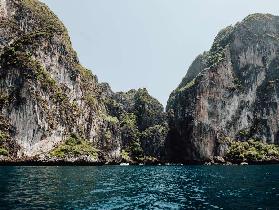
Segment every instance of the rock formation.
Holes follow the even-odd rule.
[[[266,14],[252,14],[234,26],[230,26],[219,32],[210,50],[197,57],[191,66],[178,88],[172,92],[168,102],[167,108],[170,130],[167,142],[168,155],[171,160],[179,162],[206,161],[215,156],[224,156],[228,148],[228,139],[244,141],[251,139],[260,139],[265,143],[279,144],[279,21],[279,17]]]
[[[129,152],[131,157],[139,157],[144,159],[142,160],[149,162],[156,159],[164,160],[165,150],[165,141],[168,131],[167,119],[162,105],[154,98],[150,96],[145,88],[137,90],[131,90],[125,93],[123,92],[113,94],[111,98],[107,101],[107,105],[110,115],[117,117],[120,123],[120,129],[123,151]]]
[[[72,48],[70,39],[66,29],[60,20],[51,12],[47,6],[36,0],[0,0],[0,110],[0,155],[2,160],[53,160],[58,159],[70,161],[84,160],[94,162],[121,161],[122,153],[128,158],[134,158],[130,151],[122,151],[132,144],[130,139],[125,138],[126,132],[121,123],[126,116],[125,114],[134,115],[136,122],[135,128],[141,132],[163,122],[161,118],[163,109],[155,99],[150,101],[138,102],[138,98],[130,100],[125,93],[113,93],[107,85],[98,83],[97,77],[80,65],[76,53]],[[159,153],[155,147],[152,151],[145,148],[145,141],[137,137],[135,144],[141,152],[142,159],[146,155],[156,158]],[[155,106],[157,112],[152,117],[156,118],[158,113],[159,121],[149,120],[149,106]],[[117,103],[121,111],[117,110],[110,102]],[[129,93],[137,95],[137,91],[133,91]],[[159,144],[160,149],[162,145],[157,142],[153,145]],[[151,98],[145,90],[146,96]],[[153,140],[159,140],[155,136]],[[164,137],[160,137],[160,143]],[[142,110],[143,115],[139,114]]]
[[[166,114],[162,105],[154,98],[149,95],[145,88],[131,91],[114,93],[107,83],[99,83],[96,76],[80,65],[66,29],[59,19],[42,3],[37,0],[0,0],[0,161],[24,161],[28,160],[53,161],[119,162],[153,162],[166,159],[175,162],[202,162],[214,159],[223,163],[222,157],[227,154],[231,157],[236,156],[240,158],[254,156],[271,158],[279,153],[278,147],[264,145],[256,140],[271,144],[279,144],[279,17],[266,14],[258,14],[250,15],[241,22],[226,28],[218,34],[210,50],[202,54],[195,59],[181,83],[171,94],[168,102]],[[261,151],[260,147],[265,149],[265,153],[255,155],[255,151]],[[246,154],[238,154],[244,148]],[[229,150],[230,145],[233,149]]]

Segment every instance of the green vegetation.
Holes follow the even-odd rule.
[[[164,154],[164,144],[168,131],[168,127],[167,123],[160,125],[156,125],[148,128],[143,132],[141,134],[141,138],[140,136],[141,142],[141,144],[143,148],[145,156],[160,157]]]
[[[94,77],[91,71],[91,70],[85,68],[79,64],[77,64],[76,67],[78,69],[82,76],[82,78],[92,79]]]
[[[7,131],[5,131],[1,130],[0,133],[0,156],[8,156],[9,154],[9,150],[7,146],[7,143],[10,137]],[[3,129],[2,125],[3,121],[1,123],[1,128]]]
[[[239,133],[240,136],[243,137],[247,137],[249,134],[249,132],[245,130],[241,130]]]
[[[96,98],[92,95],[90,93],[86,93],[88,94],[85,94],[84,99],[89,107],[94,108],[94,109],[98,106],[98,102]]]
[[[61,60],[67,60],[72,67],[73,71],[79,71],[79,68],[75,68],[77,65],[76,53],[72,48],[70,39],[67,31],[63,24],[51,10],[43,3],[37,0],[20,0],[16,6],[19,7],[20,13],[15,13],[15,21],[9,21],[18,29],[21,26],[17,25],[19,20],[27,20],[32,22],[31,27],[26,34],[21,35],[10,44],[9,48],[6,48],[4,54],[2,54],[1,59],[4,63],[4,66],[20,67],[21,71],[27,78],[31,78],[35,77],[41,81],[43,88],[48,89],[55,84],[55,80],[52,79],[48,73],[32,56],[37,49],[42,46],[42,42],[47,42],[55,35],[59,35],[61,42],[58,43],[63,51],[63,56],[60,57]],[[84,69],[81,73],[88,74]],[[24,16],[21,14],[27,14]]]
[[[226,47],[230,42],[232,34],[232,33],[234,29],[232,26],[230,26],[220,31],[215,39],[213,44],[210,50],[207,55],[207,66],[213,68],[215,67],[223,61],[224,61],[225,57],[225,51]]]
[[[268,144],[252,139],[249,140],[244,142],[238,141],[231,141],[230,144],[229,151],[226,156],[227,159],[233,161],[266,161],[274,159],[272,158],[278,159],[279,157],[279,147],[273,144]]]
[[[9,47],[11,48],[5,48],[3,55],[2,54],[1,59],[3,62],[3,66],[7,67],[11,66],[13,67],[17,67],[21,69],[21,72],[24,77],[30,79],[35,79],[39,81],[40,81],[41,85],[44,90],[52,90],[57,89],[56,80],[52,79],[50,75],[46,70],[39,62],[34,59],[30,53],[26,52],[17,51],[14,47]]]
[[[155,99],[149,95],[147,90],[145,88],[137,90],[131,90],[125,93],[121,92],[116,94],[116,97],[105,100],[106,107],[110,115],[104,114],[100,116],[111,124],[115,125],[114,129],[121,134],[122,148],[122,159],[129,160],[139,161],[140,158],[147,156],[155,156],[159,154],[158,150],[161,150],[161,144],[166,135],[164,131],[166,118],[162,105]]]
[[[24,51],[26,50],[26,46],[29,46],[33,48],[35,47],[39,47],[43,38],[48,39],[54,35],[49,31],[37,30],[38,31],[33,31],[29,33],[27,33],[17,38],[10,46],[16,51]]]
[[[70,103],[68,97],[57,83],[51,76],[49,72],[28,52],[17,51],[15,47],[11,47],[5,49],[1,57],[2,63],[3,61],[3,66],[13,68],[18,67],[20,70],[20,74],[22,78],[36,82],[42,89],[50,94],[51,98],[54,103],[59,103],[59,110],[60,114],[68,123],[72,123],[74,121],[73,114],[80,115],[80,111],[75,104]],[[35,95],[36,99],[42,102],[41,105],[44,106],[45,102],[41,100],[39,95]],[[12,95],[9,97],[18,98]],[[17,95],[17,92],[13,93]]]
[[[138,141],[140,132],[139,131],[137,125],[136,116],[132,113],[128,113],[126,114],[121,115],[121,119],[120,124],[121,128],[122,136],[123,139],[127,139],[128,142],[126,143],[134,141]]]
[[[52,157],[64,158],[69,157],[89,156],[94,159],[98,157],[98,150],[94,148],[92,144],[87,140],[75,134],[71,134],[69,138],[64,143],[60,145],[50,153]]]
[[[3,147],[0,147],[0,156],[8,156],[9,154],[8,150]]]
[[[142,149],[139,141],[139,137],[140,133],[137,126],[136,116],[132,113],[125,113],[127,114],[122,114],[120,118],[121,118],[120,124],[121,128],[121,132],[123,141],[124,147],[127,153],[129,153],[129,156],[132,157],[136,156],[141,153]]]
[[[40,81],[41,83],[41,85],[44,90],[48,90],[50,89],[54,90],[56,89],[57,91],[58,87],[56,81],[54,80],[46,70],[46,69],[42,67],[38,62],[37,65],[37,70],[35,74],[36,75],[36,79]]]
[[[42,3],[37,0],[21,0],[20,2],[22,3],[19,5],[26,9],[33,12],[31,13],[40,21],[41,27],[50,29],[61,30],[63,31],[66,30],[63,24],[62,23],[56,16],[46,5]]]
[[[57,34],[63,37],[62,39],[65,46],[66,50],[69,55],[68,59],[75,60],[73,57],[76,57],[76,53],[73,49],[71,43],[67,30],[64,25],[54,13],[43,3],[37,0],[21,0],[19,5],[18,6],[23,10],[21,14],[18,15],[24,14],[31,15],[27,18],[35,20],[33,31],[40,31],[43,33],[53,34]]]
[[[56,92],[53,96],[54,99],[58,102],[63,102],[67,100],[68,99],[67,95],[60,90]]]
[[[6,132],[0,131],[0,143],[6,141],[9,137],[9,136]]]
[[[19,6],[20,6],[22,10],[26,11],[25,14],[32,14],[32,19],[33,17],[35,21],[36,19],[36,24],[33,24],[37,27],[34,30],[38,29],[44,32],[51,33],[51,34],[56,33],[63,35],[63,39],[65,43],[66,49],[67,47],[68,52],[73,53],[75,53],[74,52],[71,46],[71,42],[66,29],[63,24],[51,10],[43,3],[37,0],[21,0]]]
[[[103,119],[110,124],[115,125],[119,123],[119,121],[117,117],[115,117],[105,114],[101,113],[101,115],[102,119]]]
[[[135,95],[134,98],[135,105],[134,106],[134,112],[137,118],[137,124],[138,128],[141,132],[147,128],[154,125],[163,123],[164,119],[165,121],[163,110],[164,109],[160,102],[154,98],[150,96],[145,88],[138,90]]]
[[[0,93],[0,109],[6,104],[7,104],[9,100],[9,96],[5,93]]]
[[[168,131],[167,124],[163,125],[156,125],[152,127],[147,128],[144,132],[142,132],[141,136],[146,139],[152,139],[157,137],[158,136],[164,136],[166,135]]]
[[[112,134],[110,130],[106,130],[108,131],[105,131],[104,137],[106,141],[108,141],[112,139]]]
[[[140,140],[135,140],[137,141],[132,141],[130,142],[130,146],[131,156],[137,158],[142,157],[143,155],[143,150],[139,141]]]
[[[195,77],[194,79],[189,82],[184,86],[177,90],[180,92],[186,91],[185,90],[190,88],[195,85],[196,81]]]
[[[121,125],[122,127],[127,126],[129,128],[134,130],[137,126],[137,118],[134,113],[125,113],[127,114],[122,114],[120,118],[121,118]]]
[[[214,43],[211,49],[208,54],[207,59],[207,65],[212,68],[216,67],[216,66],[224,60],[225,56],[224,48],[217,43]]]
[[[129,157],[129,152],[125,150],[122,150],[120,155],[122,159],[123,160],[127,162],[130,162],[131,160],[130,155]]]

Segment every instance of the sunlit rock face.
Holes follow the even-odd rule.
[[[265,142],[279,144],[279,108],[278,108],[279,96],[279,17],[266,14],[253,14],[245,18],[242,22],[238,23],[234,26],[230,26],[219,32],[210,50],[197,57],[189,69],[185,77],[177,89],[172,92],[168,102],[167,108],[170,130],[167,142],[168,155],[171,161],[203,161],[211,159],[214,156],[223,156],[227,149],[226,138],[236,139],[245,141],[250,138],[261,139]]]
[[[66,29],[62,23],[46,5],[37,0],[0,0],[0,134],[0,160],[54,160],[104,162],[118,162],[123,160],[124,155],[127,160],[143,158],[148,155],[155,159],[161,156],[167,129],[165,114],[162,105],[155,99],[150,96],[145,89],[139,90],[133,90],[128,93],[113,93],[108,84],[102,84],[98,83],[97,77],[80,65],[76,53],[72,48],[71,42]],[[131,139],[126,134],[129,130],[125,123],[129,124],[134,122],[135,139]],[[149,140],[149,136],[154,138],[147,143],[143,139],[144,134]],[[139,93],[143,93],[143,100],[136,100]],[[161,128],[160,124],[164,126],[163,132],[159,132]]]
[[[109,125],[100,114],[106,115],[106,110],[101,95],[101,90],[95,76],[81,66],[73,49],[66,29],[60,21],[44,4],[34,0],[0,0],[0,66],[1,120],[1,149],[5,149],[12,158],[28,158],[37,156],[43,159],[56,146],[63,142],[70,134],[75,133],[85,138],[96,148],[103,150],[104,140],[101,135],[108,129],[114,130],[118,128]],[[106,147],[106,155],[111,157],[120,155],[120,134],[112,135],[110,147]]]

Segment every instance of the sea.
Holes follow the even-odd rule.
[[[175,166],[172,165],[168,166],[0,166],[0,209],[32,209],[36,210],[45,209],[147,209],[259,209],[279,209],[279,165],[212,166],[190,165],[183,165]]]

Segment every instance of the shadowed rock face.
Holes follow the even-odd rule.
[[[172,92],[168,102],[167,109],[169,120],[170,131],[168,136],[167,147],[169,158],[174,161],[201,161],[208,160],[214,156],[223,156],[227,148],[227,143],[223,140],[227,137],[244,141],[250,138],[261,139],[268,143],[279,144],[279,108],[278,108],[279,96],[279,17],[266,14],[252,14],[234,26],[227,27],[219,33],[215,39],[210,51],[198,56],[189,69],[185,77],[177,89]]]
[[[258,14],[250,15],[240,23],[222,30],[215,39],[211,49],[196,58],[179,86],[170,96],[167,107],[169,126],[166,122],[166,115],[161,104],[147,93],[147,89],[131,90],[127,92],[114,93],[107,84],[98,83],[97,77],[81,66],[73,49],[66,29],[59,19],[42,3],[36,0],[0,0],[0,160],[21,159],[19,160],[34,159],[44,160],[59,159],[69,161],[85,160],[90,162],[123,161],[150,161],[163,158],[166,150],[170,160],[177,162],[202,161],[210,159],[214,156],[223,156],[228,148],[225,138],[238,139],[244,141],[251,138],[264,140],[265,142],[279,144],[279,110],[278,106],[279,76],[279,18],[271,15]],[[166,134],[168,139],[165,145]]]
[[[59,19],[42,3],[36,0],[0,0],[0,132],[0,159],[11,159],[18,158],[22,160],[32,158],[36,158],[44,160],[51,158],[58,158],[66,160],[111,161],[120,161],[124,142],[119,116],[110,110],[109,100],[117,95],[111,91],[108,85],[99,84],[96,77],[91,72],[80,65],[76,54],[72,47],[67,31]],[[135,113],[138,118],[143,117],[136,126],[142,129],[151,126],[149,118]],[[161,115],[164,111],[160,107],[153,117]],[[129,107],[124,100],[122,107]],[[144,145],[139,145],[141,150]]]
[[[140,158],[149,161],[156,159],[162,160],[165,156],[165,140],[168,132],[167,117],[163,107],[158,100],[149,95],[149,94],[145,88],[141,89],[124,92],[119,92],[111,95],[111,96],[107,102],[107,105],[110,115],[116,117],[120,123],[120,130],[122,142],[122,149],[130,154],[130,157],[135,159]]]

